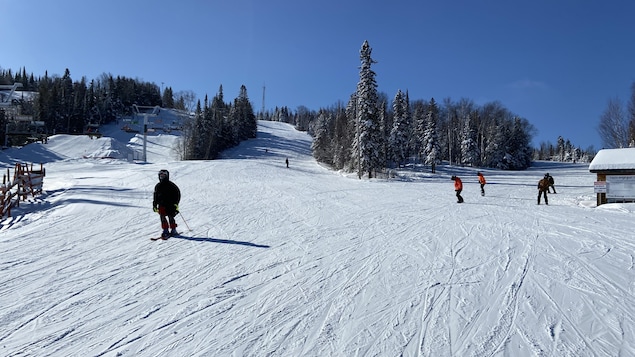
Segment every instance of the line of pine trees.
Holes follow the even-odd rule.
[[[586,163],[591,162],[595,154],[595,150],[591,147],[585,150],[572,144],[569,139],[565,139],[559,135],[556,146],[550,143],[541,143],[539,148],[534,148],[533,160],[545,160],[563,162],[584,162]]]
[[[594,153],[573,147],[568,140],[559,139],[557,149],[553,149],[553,145],[543,144],[540,149],[533,149],[530,142],[536,129],[525,119],[514,114],[497,101],[479,106],[469,99],[461,99],[456,103],[447,97],[440,106],[433,97],[429,100],[410,100],[407,92],[398,91],[391,101],[386,94],[378,93],[375,75],[371,67],[374,62],[368,42],[364,42],[360,51],[361,66],[357,88],[346,105],[341,104],[311,112],[302,106],[296,114],[285,107],[277,108],[271,113],[263,113],[264,119],[292,123],[299,130],[307,130],[314,138],[312,147],[314,158],[336,169],[371,176],[388,168],[400,167],[410,164],[428,165],[434,173],[435,166],[443,161],[458,165],[516,170],[529,168],[532,160],[589,161]],[[549,155],[544,147],[551,147]]]
[[[370,176],[387,168],[400,167],[412,163],[429,165],[433,172],[436,165],[443,161],[453,164],[504,169],[524,169],[529,167],[532,158],[565,161],[589,161],[593,154],[574,147],[567,141],[559,144],[555,150],[551,144],[541,144],[540,149],[531,149],[530,144],[534,128],[528,121],[513,114],[499,102],[491,102],[479,107],[467,98],[454,103],[449,97],[440,105],[433,99],[411,101],[407,92],[398,91],[391,101],[385,93],[378,93],[370,47],[365,41],[360,51],[361,63],[357,88],[346,105],[339,104],[314,112],[302,105],[294,112],[285,107],[258,114],[261,119],[293,123],[298,130],[307,131],[314,137],[313,152],[317,160],[335,168]],[[34,115],[35,120],[44,121],[49,133],[80,133],[88,123],[104,124],[132,114],[132,104],[143,106],[159,106],[195,112],[194,120],[184,125],[183,159],[215,159],[220,152],[256,135],[257,126],[256,117],[244,86],[233,103],[224,103],[222,87],[210,103],[206,96],[202,107],[199,100],[194,108],[195,95],[190,91],[180,92],[175,95],[169,86],[163,91],[155,84],[134,79],[106,74],[88,84],[85,78],[74,83],[67,68],[62,77],[57,76],[36,78],[23,69],[15,74],[0,68],[0,84],[23,83],[21,90],[38,92],[37,101],[20,103],[24,114]]]
[[[174,94],[171,87],[165,88],[162,94],[159,85],[120,76],[114,77],[110,74],[104,74],[98,79],[87,82],[86,77],[76,82],[71,79],[70,71],[66,69],[63,76],[49,76],[47,72],[43,77],[36,78],[33,74],[27,75],[25,68],[15,74],[10,70],[0,69],[0,84],[22,83],[21,91],[39,93],[35,98],[17,99],[21,114],[33,116],[34,120],[44,122],[48,134],[65,133],[83,133],[88,124],[106,124],[133,115],[133,104],[140,106],[158,106],[191,112],[194,108],[195,94],[190,91],[184,91]],[[218,93],[209,104],[206,97],[202,108],[199,100],[196,105],[194,120],[187,122],[184,127],[183,144],[183,159],[214,159],[223,150],[234,146],[242,141],[256,136],[257,126],[256,117],[248,97],[246,86],[241,86],[239,96],[231,103],[224,103],[221,85]],[[0,115],[0,119],[7,120],[6,115]],[[0,131],[4,131],[5,125],[0,125]]]
[[[392,167],[401,167],[410,163],[428,164],[434,172],[435,166],[444,160],[454,164],[515,170],[529,167],[533,152],[530,143],[534,128],[528,121],[513,114],[497,101],[479,107],[467,98],[455,103],[447,99],[441,107],[434,99],[410,101],[408,94],[399,90],[391,101],[384,95],[378,94],[374,71],[370,68],[374,62],[368,42],[364,42],[360,51],[361,64],[357,89],[351,96],[346,106],[338,105],[333,108],[321,109],[310,131],[314,137],[313,152],[316,159],[335,168],[358,173],[359,177],[376,173]]]
[[[185,126],[183,136],[185,152],[183,154],[184,159],[190,160],[205,159],[215,159],[224,150],[238,145],[241,141],[256,137],[257,131],[257,119],[247,94],[246,86],[241,86],[238,97],[231,103],[224,103],[222,84],[210,104],[206,95],[202,108],[199,100],[197,104],[194,119]]]
[[[14,75],[11,70],[0,70],[0,84],[22,83],[21,91],[38,92],[37,97],[31,102],[25,100],[19,104],[23,115],[33,115],[35,120],[44,122],[49,134],[62,133],[82,133],[87,124],[104,124],[114,121],[119,117],[132,115],[132,105],[149,106],[162,105],[161,89],[155,84],[120,76],[114,77],[110,74],[103,74],[99,79],[91,80],[89,84],[84,76],[78,81],[73,81],[69,69],[66,69],[63,76],[49,76],[47,71],[43,77],[36,78],[33,74],[27,75],[26,70],[22,69]],[[164,95],[171,95],[171,89],[167,88]],[[171,101],[176,109],[179,102]],[[181,107],[185,100],[180,98]]]

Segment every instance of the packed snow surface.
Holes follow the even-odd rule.
[[[631,203],[595,206],[594,177],[584,164],[536,163],[531,169],[517,172],[482,170],[488,182],[484,198],[480,195],[475,169],[440,165],[433,175],[425,166],[399,171],[393,180],[367,179],[328,170],[312,159],[309,136],[284,123],[259,122],[258,138],[243,143],[216,161],[178,161],[178,135],[154,134],[147,138],[148,163],[129,161],[131,151],[140,151],[142,136],[115,131],[99,139],[58,134],[45,143],[0,152],[0,163],[9,168],[15,160],[45,164],[44,194],[23,202],[0,224],[0,355],[9,356],[635,356],[635,208]],[[151,242],[160,232],[159,218],[152,210],[152,195],[159,169],[167,169],[183,194],[177,223],[183,236]],[[547,171],[555,178],[557,194],[549,195],[549,205],[537,205],[537,182]],[[457,204],[450,175],[463,178],[465,204]]]

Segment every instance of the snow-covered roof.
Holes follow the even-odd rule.
[[[601,149],[596,155],[589,166],[589,171],[593,172],[597,171],[614,170],[635,170],[635,148],[624,148],[620,149]]]

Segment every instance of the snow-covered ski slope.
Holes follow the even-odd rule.
[[[112,152],[127,150],[112,143],[131,139],[129,146],[139,146],[139,136],[116,139],[57,136],[46,143],[0,152],[4,165],[15,159],[46,163],[45,194],[21,205],[12,218],[4,218],[0,233],[0,356],[18,356],[635,356],[635,206],[628,204],[594,206],[593,176],[584,164],[537,163],[532,169],[520,172],[483,171],[488,182],[485,198],[480,196],[475,169],[441,166],[436,174],[403,171],[395,181],[361,179],[324,169],[310,156],[310,137],[283,123],[259,122],[258,138],[245,142],[218,161],[176,161],[173,148],[178,138],[170,135],[148,136],[148,163],[129,163]],[[159,169],[168,169],[183,194],[178,221],[183,237],[151,242],[160,231],[158,216],[152,210],[152,194]],[[555,177],[558,194],[549,196],[549,206],[536,205],[537,182],[547,171]],[[463,177],[465,204],[457,205],[450,175]]]

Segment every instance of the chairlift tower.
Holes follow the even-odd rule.
[[[265,90],[266,88],[264,84],[263,85],[263,89],[262,102],[261,119],[265,120]]]
[[[147,163],[147,137],[148,117],[155,117],[159,114],[160,110],[160,106],[138,106],[135,104],[132,105],[135,116],[142,115],[144,119],[143,124],[143,161]]]

